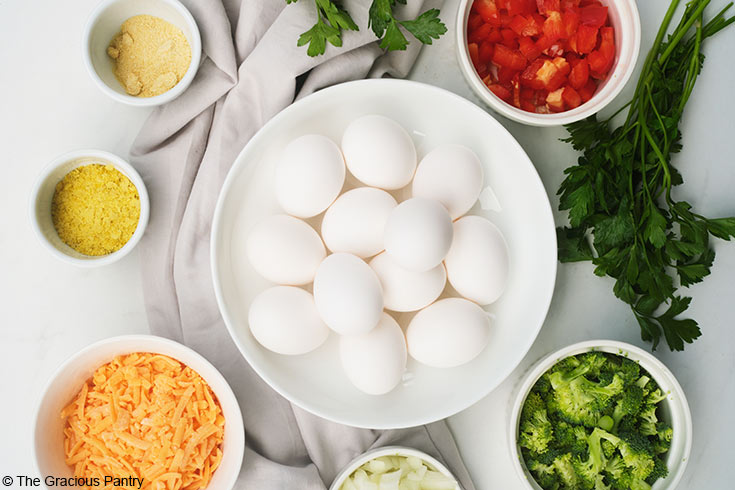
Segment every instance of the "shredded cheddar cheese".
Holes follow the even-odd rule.
[[[73,468],[75,477],[84,478],[88,481],[96,477],[101,485],[95,488],[115,488],[138,489],[138,484],[118,485],[123,482],[143,480],[140,490],[195,490],[205,488],[221,461],[225,419],[219,404],[207,383],[192,369],[169,357],[150,353],[134,353],[118,357],[97,369],[72,402],[62,410],[61,417],[65,419],[64,444],[66,463]]]

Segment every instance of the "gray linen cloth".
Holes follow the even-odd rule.
[[[306,0],[287,6],[283,0],[183,0],[196,19],[202,35],[204,58],[194,82],[181,97],[154,112],[145,124],[131,151],[132,160],[148,185],[152,207],[150,224],[141,248],[145,299],[152,332],[185,343],[212,361],[228,380],[241,405],[246,433],[246,451],[242,470],[236,488],[265,490],[286,489],[323,490],[352,458],[372,447],[400,444],[423,450],[449,465],[465,490],[475,490],[445,422],[403,430],[377,431],[352,428],[326,421],[291,405],[262,381],[241,356],[227,332],[217,308],[210,276],[209,243],[211,223],[218,194],[226,175],[238,153],[264,123],[295,100],[324,87],[349,80],[387,75],[402,77],[407,74],[421,46],[413,40],[407,51],[384,55],[367,27],[368,0],[344,2],[362,30],[344,35],[343,49],[328,48],[326,55],[309,59],[304,48],[295,47],[298,36],[316,21],[314,2]],[[411,0],[401,15],[409,16],[439,4],[442,0]]]

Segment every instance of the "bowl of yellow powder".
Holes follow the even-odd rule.
[[[136,106],[155,106],[171,101],[182,93],[193,80],[201,60],[201,39],[195,20],[187,9],[178,0],[102,0],[90,16],[84,31],[83,52],[86,67],[92,78],[103,92],[119,102]]]
[[[53,255],[72,264],[85,267],[95,267],[115,262],[128,254],[140,240],[147,225],[149,213],[149,199],[143,180],[131,165],[113,154],[97,150],[79,150],[58,157],[43,170],[33,189],[30,206],[31,223],[40,241]]]

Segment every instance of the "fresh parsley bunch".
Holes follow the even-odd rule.
[[[677,282],[684,287],[700,282],[709,274],[715,255],[710,245],[710,235],[726,240],[735,237],[735,218],[711,219],[695,213],[688,202],[675,200],[671,194],[672,187],[683,184],[683,178],[672,164],[671,156],[681,149],[679,124],[704,60],[701,50],[702,42],[735,21],[734,17],[724,18],[731,3],[705,24],[702,13],[711,0],[693,0],[688,3],[680,21],[667,38],[667,32],[680,0],[673,0],[667,12],[646,60],[632,100],[619,111],[628,110],[625,122],[617,128],[610,127],[613,117],[599,122],[595,116],[567,126],[570,136],[566,141],[582,152],[577,164],[565,170],[566,177],[559,190],[561,210],[569,210],[569,227],[558,228],[559,257],[562,262],[591,261],[595,266],[595,274],[615,278],[614,295],[630,305],[640,327],[643,340],[651,341],[655,350],[662,334],[671,350],[682,350],[702,334],[696,320],[677,317],[688,308],[692,298],[677,295]]]
[[[401,28],[402,27],[422,43],[431,45],[433,39],[437,39],[448,30],[438,17],[440,13],[438,9],[431,9],[424,12],[415,19],[411,20],[398,20],[394,14],[394,9],[398,4],[405,5],[407,0],[373,0],[369,10],[369,26],[380,41],[380,47],[389,51],[396,50],[405,50],[409,43]],[[342,30],[351,30],[358,31],[359,27],[355,23],[348,12],[343,8],[338,0],[314,0],[317,12],[317,22],[306,32],[302,33],[297,42],[298,47],[308,44],[307,54],[312,57],[324,54],[327,42],[337,47],[342,47]],[[286,0],[287,4],[294,3],[299,0]]]

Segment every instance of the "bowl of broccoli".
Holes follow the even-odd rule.
[[[671,372],[653,355],[630,344],[607,340],[597,340],[573,344],[543,358],[528,371],[519,387],[510,411],[509,440],[516,471],[531,490],[672,490],[682,478],[691,449],[692,429],[691,415],[683,390]]]

